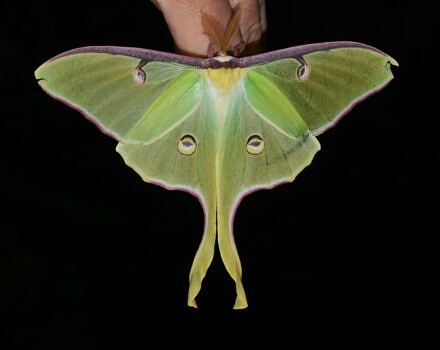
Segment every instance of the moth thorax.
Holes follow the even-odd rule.
[[[235,86],[241,79],[244,73],[244,69],[240,68],[221,68],[213,69],[215,68],[210,68],[205,70],[205,77],[211,87],[215,89],[220,95],[229,94]]]

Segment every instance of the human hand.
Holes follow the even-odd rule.
[[[218,22],[223,30],[227,27],[229,21],[238,7],[240,11],[240,16],[238,24],[238,30],[231,42],[230,47],[239,47],[244,44],[244,51],[240,54],[253,54],[258,52],[262,43],[267,26],[264,0],[151,0],[162,12],[176,44],[178,51],[188,55],[205,57],[211,55],[212,44],[202,24],[202,13],[207,14]]]

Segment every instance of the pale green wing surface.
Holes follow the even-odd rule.
[[[201,283],[213,258],[216,238],[216,198],[215,175],[216,133],[215,113],[209,99],[205,98],[205,94],[201,94],[199,107],[195,109],[192,115],[160,138],[148,145],[118,143],[117,150],[124,159],[127,165],[133,168],[145,181],[162,186],[168,189],[177,189],[189,192],[196,196],[202,204],[205,216],[205,226],[202,240],[193,262],[190,274],[190,284],[188,296],[188,305],[196,307],[195,298],[201,287]]]
[[[273,104],[271,114],[265,115],[258,113],[246,102],[244,89],[238,89],[231,98],[230,107],[228,111],[219,137],[217,161],[217,189],[218,193],[217,218],[218,242],[222,258],[229,273],[236,283],[237,298],[233,308],[242,308],[247,306],[246,298],[241,280],[241,265],[233,237],[233,221],[236,208],[243,197],[252,192],[262,189],[271,188],[282,183],[292,181],[311,162],[313,157],[320,147],[315,137],[300,123],[295,136],[289,136],[279,130],[277,126],[270,122],[270,118],[284,113],[284,105]]]
[[[309,53],[299,58],[285,58],[250,67],[246,82],[247,86],[246,95],[251,105],[259,112],[270,118],[271,122],[283,128],[284,132],[293,134],[289,128],[278,122],[272,109],[275,104],[267,102],[273,100],[282,105],[283,115],[293,123],[298,123],[298,116],[302,119],[313,134],[318,135],[333,125],[358,102],[385,86],[393,77],[390,66],[397,65],[396,61],[383,53],[365,48],[336,48],[334,49],[322,50]]]
[[[87,52],[67,55],[48,61],[37,69],[35,74],[42,88],[52,96],[66,103],[79,110],[105,132],[120,141],[136,143],[149,143],[158,138],[190,115],[198,106],[201,86],[200,74],[195,68],[176,63],[154,61],[139,66],[140,59],[128,56],[105,53]]]

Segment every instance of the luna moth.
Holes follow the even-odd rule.
[[[106,46],[92,46],[74,49],[60,54],[41,65],[35,72],[39,85],[52,97],[79,111],[103,132],[118,141],[117,150],[128,166],[132,168],[147,182],[172,190],[186,191],[197,197],[203,207],[205,222],[202,239],[194,258],[189,277],[188,305],[196,308],[196,297],[213,258],[216,241],[226,269],[235,282],[236,293],[235,310],[248,307],[242,280],[242,269],[233,234],[233,221],[236,210],[243,197],[257,190],[268,189],[293,180],[310,162],[320,147],[317,136],[334,125],[356,104],[384,87],[393,77],[390,66],[398,64],[395,60],[376,48],[356,42],[339,41],[304,45],[241,58],[226,55],[226,50],[219,50],[214,57],[198,58],[138,48]]]

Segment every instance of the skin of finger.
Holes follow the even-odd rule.
[[[262,33],[266,32],[267,24],[266,19],[265,2],[264,0],[229,0],[231,8],[240,8],[240,31],[242,36],[242,40],[247,44],[257,42],[261,39]]]
[[[205,12],[213,17],[225,28],[232,14],[232,9],[228,0],[155,0],[155,4],[162,12],[178,49],[181,53],[189,55],[206,57],[208,52],[209,40],[205,34],[201,24],[201,11]]]

